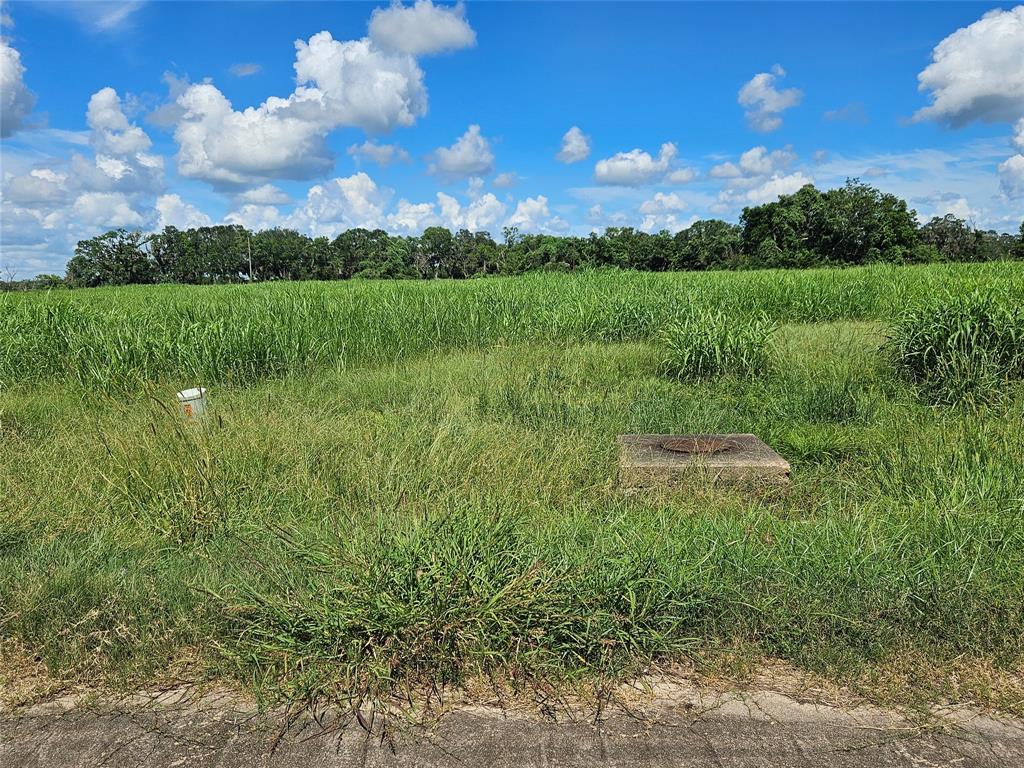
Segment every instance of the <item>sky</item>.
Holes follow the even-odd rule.
[[[907,199],[921,221],[951,212],[979,227],[1016,232],[1024,215],[1024,6],[1011,3],[513,3],[143,2],[20,2],[0,4],[0,271],[22,277],[63,270],[78,240],[118,227],[148,231],[231,222],[258,230],[278,226],[327,237],[357,226],[413,235],[432,225],[479,230],[588,234],[614,225],[675,232],[704,217],[737,221],[744,207],[769,201],[811,182],[824,190],[854,177]]]

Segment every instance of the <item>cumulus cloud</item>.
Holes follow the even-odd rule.
[[[472,123],[463,135],[450,147],[441,147],[435,150],[428,168],[430,174],[446,179],[456,179],[489,173],[493,170],[494,158],[489,142],[481,133],[480,126]]]
[[[952,215],[960,219],[972,222],[976,221],[978,217],[978,212],[971,207],[967,199],[961,196],[942,196],[942,198],[936,206],[933,212],[933,216],[942,217],[946,215]]]
[[[335,160],[324,139],[329,132],[341,126],[354,126],[369,131],[385,131],[397,126],[407,126],[426,113],[427,97],[422,71],[410,55],[382,52],[370,40],[338,41],[325,31],[312,36],[308,41],[296,41],[295,79],[300,84],[288,98],[271,97],[258,106],[238,111],[214,85],[207,83],[190,85],[175,101],[182,110],[175,129],[178,169],[182,175],[223,184],[239,184],[266,178],[311,178],[331,169]]]
[[[555,158],[564,163],[573,163],[581,161],[589,156],[591,149],[590,139],[578,126],[572,126],[562,137],[561,148]]]
[[[65,198],[66,190],[67,174],[55,171],[48,168],[31,169],[27,174],[12,176],[4,185],[3,196],[5,201],[19,205],[33,206],[43,204],[55,204],[60,202]]]
[[[1024,154],[1015,154],[999,165],[998,169],[1001,189],[1008,198],[1015,199],[1024,198]]]
[[[1014,135],[1012,141],[1017,148],[1024,151],[1024,117],[1023,117],[1017,121],[1014,127]]]
[[[654,214],[683,211],[687,206],[677,193],[667,193],[658,192],[650,199],[643,202],[640,206],[639,211],[643,214]]]
[[[434,203],[411,203],[402,198],[397,204],[394,211],[386,217],[386,223],[389,231],[410,234],[418,234],[428,227],[441,225],[441,221],[438,215]]]
[[[6,39],[0,37],[0,138],[7,138],[22,128],[35,104],[35,96],[26,86],[24,80],[25,68],[21,62],[20,53],[8,43]]]
[[[369,24],[369,38],[383,50],[416,56],[432,54],[474,46],[477,36],[464,17],[465,9],[461,2],[452,7],[436,6],[429,0],[417,0],[413,6],[405,6],[396,1],[387,9],[374,9]]]
[[[96,153],[119,157],[144,152],[150,148],[152,142],[141,128],[130,124],[123,111],[121,99],[113,88],[105,87],[92,95],[87,108],[86,121],[91,131],[90,142]]]
[[[476,196],[466,205],[462,205],[457,198],[439,191],[436,196],[437,203],[411,203],[404,199],[400,200],[392,213],[385,218],[388,230],[409,234],[417,234],[431,226],[444,226],[452,230],[466,229],[473,232],[492,231],[506,213],[506,206],[491,193]]]
[[[282,225],[283,218],[279,209],[273,205],[245,204],[238,209],[230,212],[224,217],[224,223],[231,225],[240,225],[252,231],[257,231],[271,229]]]
[[[698,173],[694,168],[684,167],[673,171],[667,176],[667,181],[674,184],[686,184],[698,179]]]
[[[740,156],[738,163],[726,162],[713,166],[709,172],[710,177],[720,179],[750,179],[779,173],[787,169],[796,159],[796,155],[789,146],[782,149],[769,152],[765,146],[756,146],[745,152]]]
[[[324,141],[326,131],[321,123],[307,119],[286,100],[272,99],[257,108],[235,111],[225,96],[212,84],[191,85],[177,100],[184,112],[174,134],[179,147],[176,159],[179,174],[215,182],[240,184],[267,177],[310,178],[333,168],[333,158]]]
[[[494,179],[492,183],[495,188],[504,189],[514,186],[519,182],[520,178],[518,174],[513,171],[499,173]]]
[[[675,144],[669,142],[662,144],[657,160],[646,152],[639,149],[634,149],[627,152],[620,152],[609,158],[600,160],[596,163],[594,178],[597,183],[602,184],[628,186],[636,186],[657,181],[668,172],[678,153],[678,149]]]
[[[155,207],[157,214],[157,229],[161,230],[168,226],[184,229],[210,226],[213,222],[207,215],[191,204],[187,203],[178,194],[167,194],[159,196],[156,200]]]
[[[486,193],[472,201],[464,207],[453,197],[440,192],[437,195],[442,221],[452,230],[465,229],[475,232],[489,230],[495,226],[505,214],[507,208],[491,193]]]
[[[680,218],[676,213],[668,213],[664,214],[651,214],[645,215],[640,225],[640,229],[646,232],[654,232],[667,231],[673,233],[686,229],[700,218],[697,216],[691,216],[685,219]]]
[[[138,227],[144,225],[144,218],[132,208],[130,202],[124,194],[119,192],[87,192],[78,196],[73,205],[72,210],[74,215],[81,223],[99,228]]]
[[[265,184],[245,191],[236,196],[237,201],[244,204],[267,205],[277,205],[286,204],[291,201],[287,193],[286,193],[278,187],[271,184]]]
[[[230,73],[237,77],[248,77],[259,73],[262,69],[262,65],[255,63],[236,63],[229,68]]]
[[[743,196],[747,203],[755,205],[762,204],[776,200],[781,196],[794,193],[807,184],[812,184],[813,180],[799,171],[788,175],[775,175],[745,192]]]
[[[367,161],[385,167],[399,162],[408,163],[411,159],[409,153],[397,144],[381,144],[371,140],[367,140],[362,144],[352,145],[347,148],[348,154],[358,161]]]
[[[422,71],[412,56],[381,51],[369,40],[335,41],[329,32],[324,31],[312,36],[308,42],[296,41],[296,80],[300,83],[313,83],[311,87],[298,87],[291,98],[298,112],[317,103],[323,110],[323,119],[329,127],[354,126],[373,132],[387,131],[396,126],[409,126],[426,113],[427,97]]]
[[[549,209],[548,198],[542,195],[532,198],[526,198],[519,201],[514,211],[506,222],[506,226],[515,227],[524,232],[561,232],[568,228],[567,222],[557,216],[552,215]]]
[[[761,132],[772,132],[782,125],[781,113],[799,104],[803,95],[799,89],[795,88],[780,90],[775,87],[776,80],[785,76],[785,71],[780,65],[775,65],[770,72],[757,74],[741,88],[738,94],[738,103],[746,109],[745,114],[749,126],[754,130]]]
[[[934,119],[957,128],[974,121],[993,122],[1009,122],[1024,115],[1024,4],[1013,9],[990,11],[977,21],[953,33],[940,42],[932,52],[932,61],[918,76],[920,91],[930,96],[931,104],[917,111],[914,120]]]
[[[288,219],[288,225],[315,235],[335,236],[345,229],[359,228],[376,229],[384,223],[384,209],[390,192],[382,189],[363,171],[348,177],[332,179],[309,189],[305,203],[294,211]]]

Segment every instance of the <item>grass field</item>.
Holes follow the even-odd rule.
[[[223,678],[295,698],[379,695],[426,682],[455,684],[488,675],[516,681],[620,680],[657,662],[745,655],[777,658],[843,681],[907,658],[941,690],[966,664],[1019,676],[1024,658],[1024,375],[1020,313],[1024,276],[1018,264],[794,272],[552,275],[455,283],[363,283],[106,289],[0,298],[0,641],[40,656],[52,677],[133,686],[169,674]],[[754,493],[697,487],[624,496],[615,486],[615,435],[624,432],[754,431],[792,462],[791,488]],[[210,388],[212,415],[205,425],[183,423],[175,410],[174,391],[201,383]]]

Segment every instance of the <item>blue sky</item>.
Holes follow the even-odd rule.
[[[989,3],[469,3],[464,5],[371,3],[23,2],[3,3],[1,265],[22,275],[62,270],[78,239],[117,226],[144,229],[237,221],[253,228],[285,226],[328,237],[356,225],[414,234],[433,224],[501,232],[503,225],[530,231],[585,234],[609,226],[678,230],[698,218],[737,220],[744,206],[769,200],[811,181],[824,189],[855,176],[908,199],[922,219],[951,212],[984,227],[1015,231],[1024,215],[1024,5]]]

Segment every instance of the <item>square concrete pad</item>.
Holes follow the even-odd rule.
[[[639,488],[681,484],[687,482],[764,483],[777,484],[789,482],[790,464],[754,434],[719,434],[712,435],[618,435],[619,453],[619,486],[625,488]],[[663,447],[673,441],[691,442],[695,440],[701,449],[723,440],[729,448],[716,453],[680,452]]]

